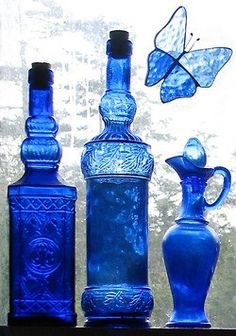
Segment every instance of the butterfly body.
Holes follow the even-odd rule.
[[[168,102],[177,98],[190,97],[194,95],[198,86],[203,87],[210,87],[219,71],[226,63],[232,55],[232,51],[230,48],[220,47],[185,51],[187,13],[184,7],[179,7],[174,13],[169,21],[155,37],[155,49],[148,55],[148,71],[145,83],[148,86],[152,86],[163,80],[161,87],[160,94],[162,102]]]

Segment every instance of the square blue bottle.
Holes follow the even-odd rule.
[[[87,326],[149,326],[148,322],[153,306],[153,297],[148,284],[148,184],[153,168],[153,158],[149,151],[150,147],[131,131],[130,127],[136,111],[136,103],[130,92],[130,61],[132,50],[132,44],[128,39],[128,32],[122,31],[111,31],[107,46],[107,89],[100,102],[100,110],[105,126],[103,132],[86,144],[82,157],[82,170],[86,180],[87,197],[87,285],[82,296],[82,307],[85,313]]]
[[[29,115],[25,126],[27,137],[23,142],[21,148],[21,159],[25,166],[25,172],[21,179],[8,187],[8,194],[10,213],[10,310],[8,318],[9,325],[76,325],[76,316],[74,306],[75,299],[74,295],[74,281],[75,271],[74,267],[75,221],[75,209],[76,191],[75,187],[67,186],[58,173],[58,165],[61,158],[61,147],[55,138],[58,128],[57,124],[53,116],[53,99],[52,94],[53,74],[48,63],[33,63],[29,73]]]

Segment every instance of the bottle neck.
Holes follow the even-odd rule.
[[[130,91],[130,71],[131,59],[130,55],[120,58],[115,58],[111,56],[113,55],[108,55],[107,69],[106,82],[106,87],[107,91],[118,91],[122,92]]]
[[[53,115],[53,91],[51,85],[47,88],[41,89],[36,89],[30,85],[29,92],[29,115],[32,116],[37,117],[44,116],[48,117]]]
[[[177,222],[182,223],[188,223],[189,221],[198,222],[206,222],[204,217],[205,203],[204,195],[205,189],[207,184],[205,179],[201,177],[195,176],[189,176],[181,181],[182,191],[182,201],[180,213]]]
[[[61,147],[55,137],[58,130],[58,126],[53,116],[53,93],[52,86],[49,84],[42,88],[36,88],[32,85],[30,85],[29,92],[29,117],[26,121],[25,128],[27,134],[27,138],[23,142],[21,146],[21,158],[26,167],[26,171],[34,169],[41,170],[57,170],[61,157]]]
[[[123,46],[125,49],[121,49],[122,53],[116,53],[115,45],[110,39],[107,44],[107,53],[108,57],[106,83],[106,91],[101,100],[99,108],[102,118],[105,124],[105,128],[102,133],[94,138],[94,140],[115,140],[136,141],[141,142],[140,138],[131,132],[130,127],[136,112],[136,103],[134,98],[130,92],[131,55],[132,53],[132,43],[127,40]]]

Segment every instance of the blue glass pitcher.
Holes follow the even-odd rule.
[[[205,313],[204,306],[210,284],[218,258],[220,247],[219,240],[213,229],[209,227],[204,215],[205,210],[211,210],[220,206],[225,199],[230,189],[231,181],[231,176],[229,171],[225,167],[205,168],[206,162],[206,155],[203,147],[197,138],[190,138],[186,145],[182,156],[178,156],[167,159],[166,161],[178,174],[181,180],[182,192],[182,203],[179,216],[174,225],[168,229],[163,239],[163,256],[173,298],[173,311],[170,319],[166,326],[171,327],[199,327],[206,328],[211,326]],[[208,203],[204,196],[205,189],[208,181],[211,177],[218,174],[223,175],[223,187],[218,197],[212,204]]]
[[[23,142],[21,148],[21,158],[25,166],[25,173],[18,181],[8,187],[8,193],[10,212],[10,311],[7,322],[11,325],[75,325],[76,321],[74,289],[74,280],[75,274],[74,263],[75,253],[74,249],[75,239],[75,209],[76,191],[75,187],[67,186],[58,173],[58,167],[61,156],[61,146],[55,138],[58,128],[57,124],[53,116],[53,98],[52,94],[53,74],[48,63],[33,63],[29,73],[29,114],[25,128],[28,136]]]
[[[138,136],[134,135],[130,129],[136,110],[136,103],[130,92],[130,59],[132,51],[132,44],[128,39],[128,33],[124,31],[111,31],[107,46],[108,61],[107,66],[107,89],[100,102],[100,110],[105,126],[103,132],[85,145],[85,149],[82,156],[82,170],[86,180],[87,196],[87,285],[82,296],[82,305],[87,321],[86,325],[109,325],[113,326],[132,325],[141,325],[146,326],[153,307],[153,298],[148,283],[148,240],[147,235],[148,207],[148,184],[153,168],[153,158],[149,151],[149,146],[143,142]]]

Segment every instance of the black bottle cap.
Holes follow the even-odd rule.
[[[33,64],[32,62],[32,67],[29,71],[28,83],[36,89],[40,89],[47,88],[52,84],[53,84],[53,72],[49,69],[51,69],[51,65],[49,63],[43,62],[34,62]]]
[[[120,40],[128,40],[129,36],[129,33],[127,31],[121,30],[113,30],[115,31],[110,31],[109,35],[111,40],[115,39]]]
[[[131,42],[127,39],[129,38],[129,34],[127,31],[119,30],[113,30],[115,31],[110,31],[110,46],[109,51],[113,57],[123,57],[128,55],[131,54]]]

